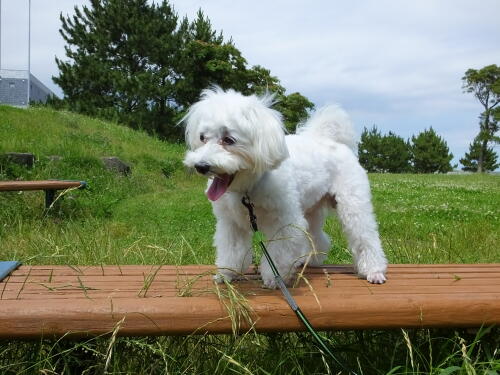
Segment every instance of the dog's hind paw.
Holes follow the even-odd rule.
[[[218,284],[220,284],[224,282],[225,280],[230,282],[231,280],[231,279],[219,273],[218,273],[213,276],[213,280]]]
[[[264,280],[263,281],[262,287],[265,289],[277,289],[278,286],[275,279],[273,278],[274,279]]]
[[[385,274],[382,272],[371,272],[373,273],[368,273],[366,278],[367,280],[368,281],[373,284],[383,284],[387,280]]]

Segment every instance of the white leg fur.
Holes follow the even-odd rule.
[[[215,281],[222,282],[224,278],[228,281],[240,278],[249,267],[252,261],[252,254],[251,233],[249,229],[245,230],[235,224],[237,223],[226,217],[218,216],[217,220],[216,231],[214,238],[214,244],[217,250],[216,264],[218,268],[218,273],[215,277]]]
[[[335,198],[337,202],[337,214],[341,222],[348,239],[349,245],[353,255],[355,268],[360,276],[365,278],[372,283],[382,283],[386,281],[385,274],[387,266],[387,261],[381,246],[377,226],[373,212],[369,183],[368,178],[365,171],[359,166],[339,173],[338,178],[342,183],[335,184],[334,191]]]
[[[328,236],[323,230],[324,223],[328,212],[327,208],[324,203],[320,202],[321,203],[307,213],[306,218],[309,224],[309,232],[314,244],[314,252],[309,259],[308,265],[314,267],[318,267],[322,265],[327,257],[331,244],[330,238]]]
[[[294,218],[284,214],[280,217],[292,219],[289,221],[278,220],[271,224],[269,223],[262,229],[268,241],[266,246],[270,255],[285,283],[289,284],[293,281],[297,267],[302,264],[311,250],[311,246],[307,237],[307,221],[302,217],[298,217]],[[266,258],[262,256],[260,273],[265,287],[273,289],[277,287],[273,273],[269,264]]]

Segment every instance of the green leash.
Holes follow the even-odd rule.
[[[316,331],[307,318],[303,313],[286,286],[263,241],[259,239],[259,244],[273,272],[276,283],[280,289],[290,307],[314,338],[322,351],[328,354],[328,356],[332,359],[346,371],[352,374],[357,375],[353,370],[346,368],[344,364],[339,361],[322,338]],[[254,213],[254,207],[247,194],[242,199],[242,204],[248,209],[251,226],[254,233],[258,233],[257,219]]]

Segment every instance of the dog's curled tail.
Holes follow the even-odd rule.
[[[316,136],[322,138],[327,138],[346,145],[352,149],[357,154],[357,145],[355,132],[351,121],[347,113],[338,105],[329,105],[319,109],[301,126],[297,130],[297,134],[300,134]]]

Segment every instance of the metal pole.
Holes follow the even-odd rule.
[[[31,0],[29,0],[29,4],[28,31],[28,80],[27,101],[27,105],[28,107],[30,103],[31,79],[31,50],[30,46],[31,42]]]

